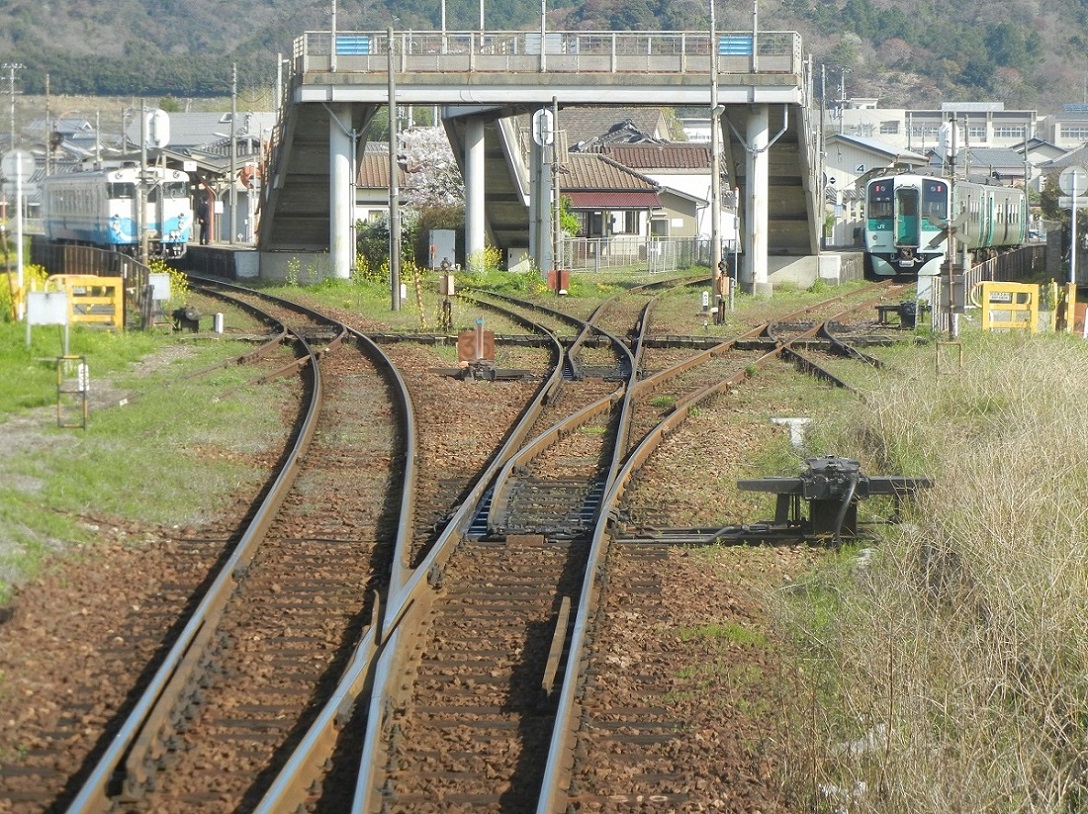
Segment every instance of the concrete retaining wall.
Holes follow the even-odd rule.
[[[772,286],[788,283],[801,288],[810,288],[818,278],[834,285],[863,278],[863,255],[859,252],[824,252],[819,255],[780,257],[772,256],[768,258],[768,279]]]

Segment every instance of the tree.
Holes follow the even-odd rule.
[[[433,207],[448,207],[464,203],[464,182],[444,129],[439,127],[421,127],[408,130],[400,134],[398,148],[398,162],[407,176],[403,192],[405,204],[417,210]]]

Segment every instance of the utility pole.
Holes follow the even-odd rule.
[[[337,68],[337,4],[336,0],[332,0],[331,9],[331,33],[330,64],[330,72],[336,72]]]
[[[949,158],[949,194],[948,231],[946,244],[947,260],[948,288],[947,292],[948,302],[948,332],[949,340],[954,340],[958,338],[958,327],[955,307],[954,284],[955,280],[954,257],[956,245],[955,240],[956,229],[953,225],[955,218],[954,208],[955,204],[956,158],[960,147],[958,143],[958,133],[959,125],[954,115],[951,120]]]
[[[237,191],[236,187],[237,159],[237,141],[236,130],[237,108],[237,70],[236,63],[232,63],[231,101],[230,148],[230,173],[229,184],[230,218],[228,240],[229,245],[234,243],[237,219]]]
[[[720,116],[724,109],[718,104],[718,40],[716,26],[716,0],[710,0],[710,26],[711,34],[710,51],[711,65],[710,108],[711,184],[710,188],[711,206],[711,243],[710,262],[712,273],[713,306],[718,315],[717,303],[722,294],[721,264],[722,258],[720,229],[721,215],[720,162]]]
[[[5,63],[3,66],[9,73],[10,116],[10,143],[9,148],[13,151],[16,147],[15,103],[15,71],[23,69],[25,66],[19,63]]]
[[[553,212],[553,254],[552,265],[555,270],[557,292],[565,289],[562,283],[562,244],[560,176],[560,155],[558,106],[557,97],[553,96],[552,102],[553,126],[552,155],[553,159],[552,174]]]
[[[46,72],[45,81],[45,151],[44,168],[46,177],[50,176],[53,130],[50,112],[50,75]]]
[[[141,157],[137,201],[137,222],[140,244],[139,255],[139,262],[146,266],[149,260],[148,235],[148,226],[146,212],[148,200],[148,157],[147,153],[148,139],[148,119],[149,113],[146,103],[142,103],[140,110],[140,137]]]
[[[401,307],[400,285],[401,255],[401,241],[399,207],[399,191],[397,177],[398,166],[397,161],[397,116],[394,47],[394,29],[388,28],[388,93],[390,194],[389,195],[389,226],[391,305],[392,311],[399,311]]]

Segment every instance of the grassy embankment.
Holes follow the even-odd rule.
[[[984,335],[968,327],[963,336],[964,366],[944,364],[938,375],[934,348],[897,356],[894,374],[857,409],[820,416],[810,440],[814,451],[829,448],[873,464],[877,471],[932,476],[936,486],[922,493],[904,525],[888,527],[871,552],[844,551],[833,565],[777,594],[780,628],[794,644],[783,681],[784,725],[778,736],[790,755],[787,782],[803,810],[891,814],[963,812],[1076,812],[1088,806],[1088,525],[1085,506],[1088,493],[1088,402],[1082,393],[1088,377],[1088,344],[1068,336]]]
[[[191,340],[164,332],[131,331],[121,334],[83,328],[71,329],[69,353],[86,358],[90,379],[91,414],[86,429],[58,427],[56,358],[63,352],[59,327],[36,327],[28,349],[23,325],[0,321],[0,605],[9,598],[12,586],[34,576],[50,555],[93,539],[97,523],[113,519],[162,524],[197,522],[210,516],[236,489],[260,482],[262,470],[251,462],[253,455],[282,448],[280,402],[289,397],[282,383],[238,390],[219,402],[216,397],[253,376],[252,370],[233,365],[187,381],[178,377],[252,349],[251,344],[228,340]],[[64,421],[79,418],[78,399],[65,395]],[[68,370],[65,387],[72,387],[75,370]]]

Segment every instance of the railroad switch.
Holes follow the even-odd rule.
[[[867,476],[861,473],[859,461],[831,455],[806,460],[807,469],[797,477],[773,477],[737,481],[738,488],[744,490],[777,493],[776,513],[772,529],[796,529],[806,538],[821,539],[830,537],[836,543],[842,536],[857,537],[857,504],[859,500],[878,495],[887,495],[896,498],[894,518],[898,517],[900,499],[912,496],[916,490],[932,486],[931,479],[888,476]],[[801,515],[801,501],[809,502],[809,516],[807,522]]]
[[[172,314],[175,331],[187,330],[194,333],[199,331],[199,322],[201,315],[196,309],[190,306],[186,306],[175,309]]]
[[[462,364],[456,368],[431,368],[429,372],[463,380],[505,381],[526,379],[532,377],[532,371],[524,369],[516,369],[496,368],[492,362],[481,361]]]
[[[459,367],[450,369],[433,369],[433,371],[454,378],[492,381],[499,380],[523,379],[531,375],[529,370],[498,369],[495,365],[495,345],[494,332],[483,330],[483,320],[478,318],[475,330],[460,332],[457,342]]]

